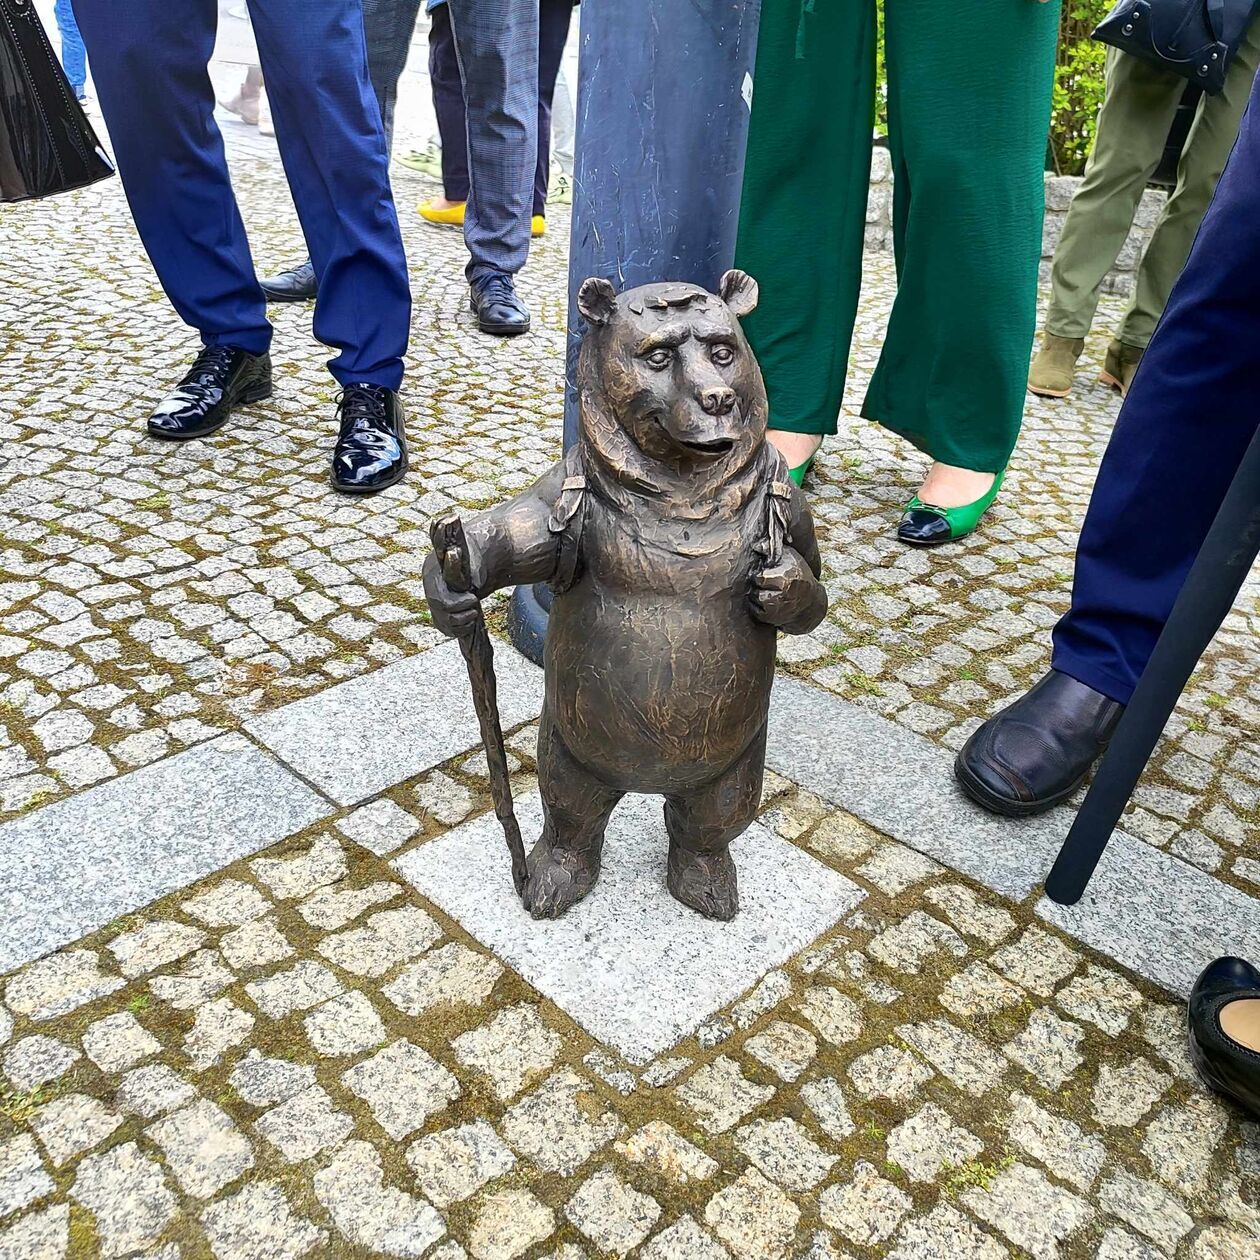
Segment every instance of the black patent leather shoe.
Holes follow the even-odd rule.
[[[478,324],[481,331],[498,336],[514,336],[529,332],[531,324],[530,312],[516,292],[512,277],[503,273],[493,273],[474,283],[470,288],[470,307],[478,315]]]
[[[1260,999],[1260,971],[1244,960],[1225,956],[1211,963],[1198,978],[1190,994],[1187,1012],[1190,1055],[1199,1073],[1211,1088],[1231,1099],[1254,1115],[1260,1116],[1260,1055],[1227,1035],[1221,1025],[1221,1012],[1229,1003],[1242,999]]]
[[[268,354],[255,355],[225,346],[206,346],[198,355],[191,368],[174,391],[158,406],[148,420],[147,429],[151,436],[166,440],[186,440],[205,436],[223,427],[235,407],[267,398],[272,394],[271,360]]]
[[[332,460],[331,483],[336,490],[352,494],[375,493],[397,483],[408,470],[408,453],[404,428],[404,413],[396,391],[366,383],[345,386],[340,399],[338,415],[340,429]]]
[[[290,303],[314,300],[318,292],[318,282],[313,265],[309,259],[299,265],[270,277],[258,279],[267,301],[279,303]]]
[[[1093,764],[1102,755],[1122,715],[1123,706],[1065,674],[1052,670],[1021,698],[989,720],[972,735],[955,760],[955,775],[966,794],[989,811],[1009,817],[1022,817],[1040,813],[1068,799],[1083,782]]]

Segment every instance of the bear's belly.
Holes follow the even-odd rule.
[[[555,600],[549,620],[547,648],[547,707],[560,735],[576,759],[610,784],[625,791],[666,792],[699,786],[719,776],[737,760],[765,725],[774,667],[776,635],[773,629],[753,620],[744,591],[718,593],[701,603],[665,592],[610,592],[588,577],[573,590]]]

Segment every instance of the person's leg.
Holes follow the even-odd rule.
[[[420,6],[420,0],[362,0],[363,19],[369,76],[377,101],[384,129],[387,154],[392,152],[395,108],[398,84],[406,65]]]
[[[75,18],[71,0],[56,0],[55,16],[60,36],[62,66],[76,97],[82,98],[86,82],[86,59],[85,48]]]
[[[867,0],[805,8],[795,0],[764,0],[735,263],[760,283],[760,304],[743,323],[764,375],[769,395],[771,438],[796,468],[816,445],[815,436],[836,433],[861,282],[861,263],[870,172],[875,66],[875,7]]]
[[[1153,233],[1139,270],[1134,299],[1117,333],[1117,340],[1127,346],[1143,348],[1149,343],[1175,283],[1184,267],[1196,234],[1236,140],[1242,116],[1255,79],[1260,52],[1260,24],[1253,21],[1228,73],[1222,94],[1203,97],[1179,164],[1178,183]]]
[[[1095,142],[1083,180],[1066,217],[1053,260],[1050,301],[1045,322],[1045,331],[1055,337],[1078,340],[1088,335],[1097,307],[1103,282],[1126,241],[1147,182],[1159,165],[1186,83],[1184,79],[1112,48],[1108,53],[1104,102],[1099,114]]]
[[[886,13],[890,132],[894,137],[894,226],[899,285],[883,350],[862,413],[904,437],[954,472],[967,469],[965,476],[925,483],[924,500],[948,508],[967,504],[1005,468],[1019,434],[1035,316],[1044,206],[1043,166],[1060,6],[1027,0],[975,0],[965,5],[941,5],[935,0],[889,0]],[[967,52],[981,46],[1002,47],[1005,54],[979,64]]]
[[[538,0],[448,0],[467,107],[467,132],[471,186],[465,215],[464,234],[470,257],[466,276],[475,287],[492,276],[515,276],[528,259],[536,148],[538,84]]]
[[[407,268],[388,178],[388,163],[379,108],[368,77],[361,7],[356,0],[323,0],[315,7],[298,0],[251,0],[251,16],[273,111],[281,155],[320,286],[313,322],[316,339],[340,351],[328,366],[341,384],[364,383],[395,391],[400,386],[408,337],[411,304]]]
[[[441,162],[444,197],[449,206],[466,203],[469,195],[469,177],[467,121],[463,88],[451,25],[449,5],[445,3],[432,10],[429,43],[429,65],[433,100],[441,142]]]
[[[1055,630],[1053,667],[1122,704],[1128,701],[1241,458],[1260,421],[1260,385],[1256,377],[1254,348],[1260,341],[1260,115],[1254,93],[1233,154],[1183,272],[1131,388],[1104,457],[1079,544],[1072,606]]]
[[[539,0],[539,63],[537,153],[534,188],[533,216],[544,216],[549,186],[552,130],[552,113],[557,81],[568,37],[574,7],[571,0]]]
[[[984,723],[959,753],[955,771],[964,790],[986,808],[1002,814],[1036,814],[1070,795],[1103,751],[1147,664],[1187,575],[1260,422],[1260,392],[1253,349],[1260,337],[1260,93],[1255,91],[1236,146],[1180,278],[1129,391],[1101,465],[1078,547],[1071,608],[1054,629],[1052,671],[1030,692]]]
[[[93,66],[94,83],[136,226],[162,285],[181,319],[199,332],[207,346],[228,346],[258,356],[268,351],[271,335],[244,228],[230,183],[220,134],[213,118],[215,101],[207,67],[215,42],[217,0],[189,0],[177,6],[162,0],[136,0],[121,6],[111,0],[76,0],[74,11]]]

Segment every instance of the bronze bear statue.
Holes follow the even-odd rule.
[[[535,918],[556,918],[588,894],[598,880],[605,829],[616,803],[630,791],[664,796],[669,892],[706,917],[729,921],[738,911],[737,874],[728,846],[752,823],[761,795],[777,632],[809,633],[828,609],[812,517],[781,456],[765,440],[768,406],[762,375],[738,321],[757,305],[757,285],[741,271],[724,275],[718,297],[686,283],[653,284],[618,296],[607,280],[586,280],[577,303],[588,326],[579,356],[580,437],[564,459],[524,493],[467,523],[471,594],[461,593],[433,555],[425,562],[425,587],[434,624],[449,635],[467,630],[481,596],[517,583],[551,583],[554,592],[545,651],[545,699],[538,742],[538,774],[545,815],[544,831],[529,856],[523,903]]]

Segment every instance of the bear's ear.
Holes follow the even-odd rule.
[[[719,294],[736,316],[741,318],[749,314],[756,308],[759,298],[759,287],[756,281],[742,270],[729,270],[722,277],[719,287]]]
[[[578,296],[578,309],[587,322],[594,326],[602,326],[611,319],[616,304],[616,293],[611,283],[604,278],[592,277],[584,281],[580,288]]]

